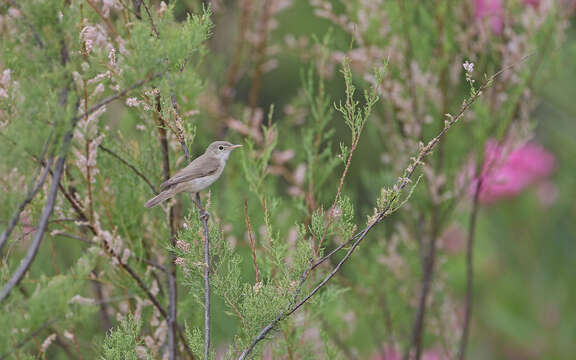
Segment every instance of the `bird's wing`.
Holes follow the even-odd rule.
[[[219,162],[209,158],[202,155],[194,160],[187,166],[179,171],[173,176],[169,179],[160,185],[161,189],[162,190],[179,183],[190,181],[194,179],[200,178],[211,175],[216,173],[219,167]]]

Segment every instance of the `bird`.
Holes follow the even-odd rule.
[[[232,150],[240,147],[243,145],[235,145],[226,141],[215,141],[210,144],[204,153],[195,159],[189,164],[160,185],[160,193],[145,203],[145,208],[152,208],[182,192],[196,193],[212,185],[221,175]]]

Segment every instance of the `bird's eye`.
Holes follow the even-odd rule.
[[[219,150],[223,150],[225,148],[221,145],[217,148],[219,148]]]

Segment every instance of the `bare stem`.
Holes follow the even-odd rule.
[[[138,9],[140,4],[143,5],[150,21],[152,29],[157,38],[160,38],[160,35],[154,22],[154,20],[151,13],[149,8],[145,0],[142,0],[138,6]]]
[[[253,263],[255,272],[255,282],[258,283],[259,281],[259,272],[256,254],[255,243],[254,237],[248,212],[248,204],[246,198],[244,202],[245,214],[245,219],[248,231],[249,236],[249,240],[252,256]]]
[[[195,203],[198,209],[198,213],[203,225],[204,233],[204,258],[205,262],[204,267],[205,305],[205,360],[209,359],[210,349],[210,277],[210,242],[208,225],[207,223],[209,215],[202,206],[199,192],[196,194]]]
[[[471,318],[473,298],[474,284],[473,282],[474,278],[473,267],[474,243],[476,223],[479,207],[479,197],[483,180],[481,175],[477,182],[475,189],[472,211],[469,220],[469,225],[466,249],[466,295],[464,319],[459,352],[457,359],[464,360],[466,356],[466,352],[469,335],[470,322]]]
[[[438,236],[436,229],[432,233],[425,255],[423,259],[422,279],[418,304],[418,310],[414,321],[411,339],[402,359],[409,360],[411,348],[415,347],[415,354],[414,359],[420,359],[422,348],[422,338],[428,302],[428,299],[432,285],[432,281],[434,273],[436,258],[436,252],[437,248],[436,244]]]

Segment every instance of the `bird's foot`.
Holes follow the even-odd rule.
[[[203,210],[202,211],[199,215],[201,220],[209,221],[208,220],[210,216],[209,213]]]

